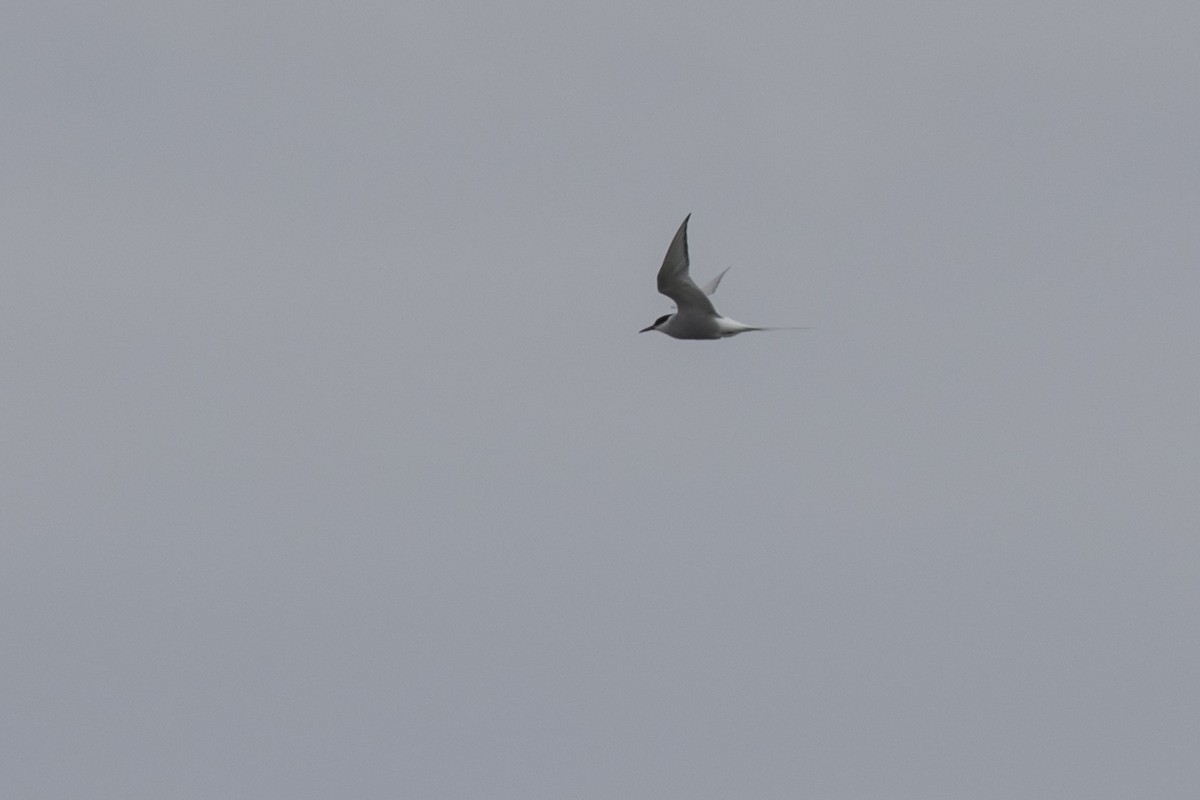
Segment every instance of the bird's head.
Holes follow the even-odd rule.
[[[660,329],[662,325],[674,315],[668,314],[660,317],[650,326],[649,326],[638,332],[645,332]]]

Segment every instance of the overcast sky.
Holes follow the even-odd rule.
[[[81,3],[15,2],[0,27],[0,265],[0,704],[0,796],[16,798],[639,798],[1188,799],[1200,796],[1200,13],[1196,2],[814,3]],[[676,227],[689,211],[692,273],[701,282],[732,265],[715,298],[720,311],[750,324],[814,326],[709,343],[636,332],[671,307],[653,280]]]

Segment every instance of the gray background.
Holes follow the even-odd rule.
[[[1193,798],[1200,795],[1200,93],[1200,6],[1191,2],[453,4],[17,3],[4,11],[0,63],[3,72],[0,516],[0,795],[55,798]],[[816,327],[701,344],[635,332],[669,309],[653,278],[676,226],[689,211],[695,278],[734,266],[715,298],[721,311],[745,322]]]

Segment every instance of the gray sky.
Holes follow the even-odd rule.
[[[1194,798],[1200,790],[1200,57],[1200,8],[1193,2],[823,3],[454,4],[18,3],[0,31],[3,84],[0,513],[0,794],[9,798]],[[673,232],[690,211],[693,274],[702,281],[733,265],[715,299],[723,313],[752,324],[812,325],[816,329],[689,343],[636,331],[670,308],[653,279]]]

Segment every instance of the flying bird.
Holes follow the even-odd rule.
[[[698,287],[690,276],[687,237],[689,214],[684,220],[671,243],[657,277],[658,291],[675,301],[677,312],[659,317],[653,324],[639,331],[644,332],[657,330],[677,339],[719,339],[750,331],[774,330],[779,328],[749,326],[724,316],[717,311],[709,297],[716,289],[728,268],[702,288]]]

